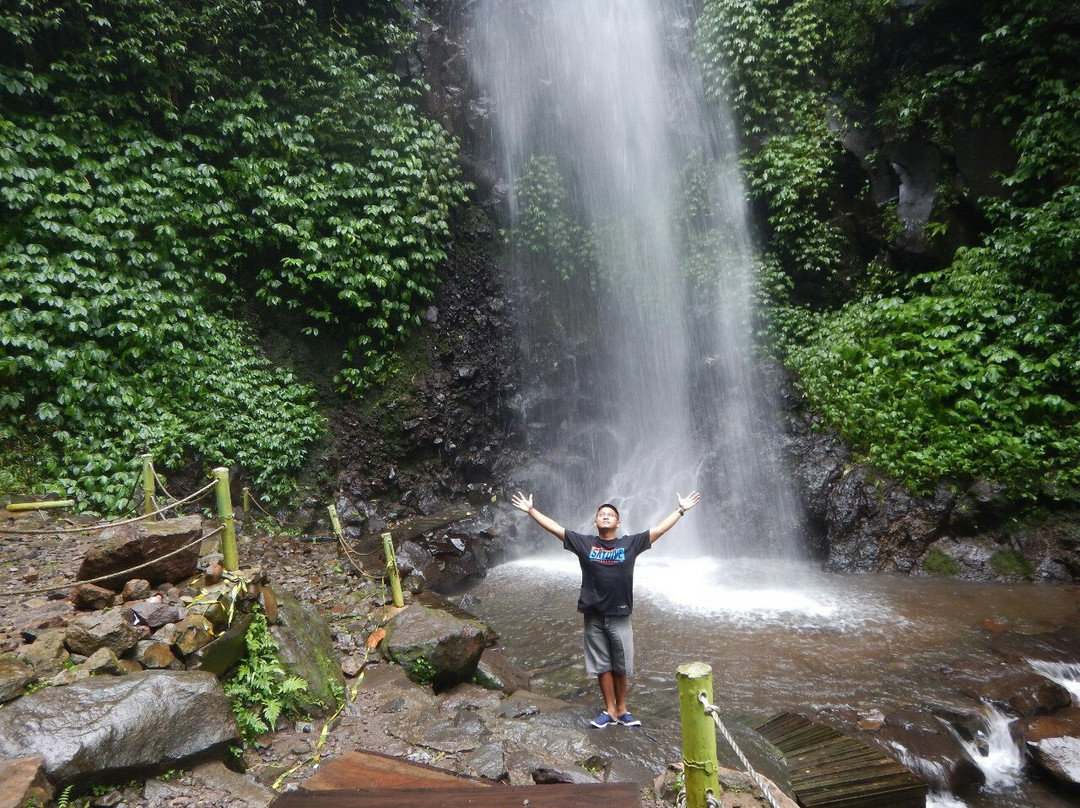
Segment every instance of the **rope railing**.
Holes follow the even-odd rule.
[[[737,757],[747,773],[762,792],[763,795],[773,808],[781,808],[780,802],[773,794],[771,784],[754,769],[752,765],[720,718],[718,706],[709,703],[708,695],[704,692],[698,694],[698,700],[702,705],[707,716],[711,716],[719,732]]]
[[[200,498],[215,487],[216,482],[212,482],[185,498],[143,515],[124,520],[106,522],[97,524],[66,528],[58,528],[47,530],[30,530],[10,528],[0,528],[0,533],[20,535],[60,535],[78,533],[93,532],[143,521]]]
[[[46,593],[72,587],[81,584],[93,584],[127,575],[151,566],[161,561],[181,553],[223,531],[225,526],[220,526],[210,533],[202,535],[181,547],[133,567],[113,572],[91,579],[66,583],[30,590],[0,592],[0,597],[26,596]]]

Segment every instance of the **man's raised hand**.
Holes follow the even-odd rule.
[[[519,491],[514,494],[511,499],[511,503],[514,507],[527,513],[533,508],[533,495],[525,496]]]
[[[677,493],[677,499],[680,507],[683,511],[687,511],[699,503],[701,499],[699,492],[693,491],[685,498]]]

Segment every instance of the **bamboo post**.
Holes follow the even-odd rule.
[[[249,487],[245,486],[243,489],[243,516],[246,524],[251,508],[251,496]]]
[[[390,577],[393,602],[394,606],[403,608],[404,604],[399,573],[394,552],[391,533],[386,531],[382,536],[384,551],[386,558],[388,572]]]
[[[338,513],[334,504],[332,502],[328,507],[328,511],[335,534],[340,541],[344,541],[344,536]]]
[[[223,566],[226,570],[233,571],[237,570],[239,566],[233,510],[229,485],[229,471],[227,467],[219,467],[214,469],[213,473],[216,480],[216,495],[219,517],[222,521],[224,526],[222,541]]]
[[[63,500],[52,500],[33,502],[11,503],[6,506],[6,510],[12,512],[66,508],[73,507],[77,502],[73,499],[65,499]]]
[[[718,762],[716,746],[716,727],[699,700],[699,694],[704,693],[711,705],[713,696],[712,668],[705,663],[695,662],[680,666],[676,672],[679,693],[686,800],[687,808],[707,808],[710,794],[713,800],[718,803],[722,794],[718,778]]]
[[[143,515],[148,514],[153,512],[153,496],[155,489],[154,473],[151,454],[142,454],[142,479],[143,501]]]

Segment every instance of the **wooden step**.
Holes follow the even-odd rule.
[[[270,806],[274,808],[521,808],[640,808],[640,787],[633,784],[612,784],[508,786],[373,752],[353,751],[327,762],[297,790],[279,795]]]
[[[272,808],[523,808],[640,808],[640,787],[633,784],[599,784],[567,785],[504,786],[497,784],[489,788],[468,789],[435,787],[347,790],[307,791],[302,789],[280,795],[271,804]]]
[[[924,808],[928,787],[903,766],[872,745],[796,714],[785,713],[775,717],[755,730],[783,753],[789,769],[790,784],[802,808]]]

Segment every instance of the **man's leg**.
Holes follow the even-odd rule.
[[[625,676],[618,674],[614,674],[611,670],[598,674],[598,680],[605,706],[606,712],[613,718],[617,718],[621,713],[617,711],[617,681],[621,678],[623,682],[623,688],[625,693]]]
[[[614,717],[618,717],[628,712],[626,703],[627,681],[626,675],[621,673],[612,673],[613,682],[612,689],[613,689],[614,705],[615,712],[609,713]]]

